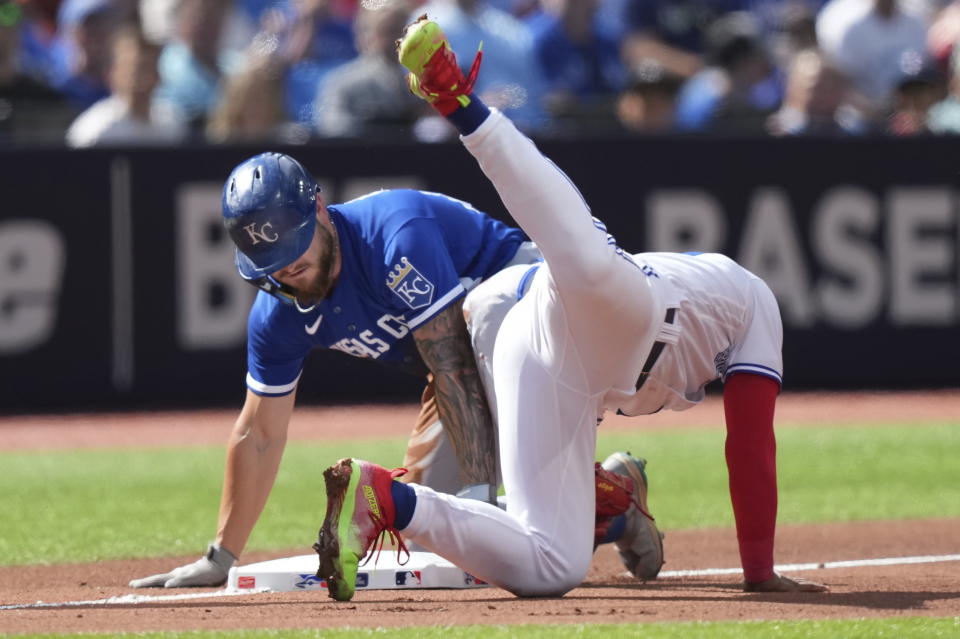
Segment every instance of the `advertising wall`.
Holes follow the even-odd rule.
[[[628,251],[723,251],[765,279],[778,296],[784,321],[787,388],[956,386],[960,342],[957,338],[960,228],[957,207],[959,156],[954,140],[760,140],[655,138],[640,140],[551,141],[540,148],[570,175],[621,246]],[[220,186],[233,165],[262,148],[0,151],[4,198],[0,218],[0,410],[241,402],[244,390],[246,313],[255,291],[233,271],[233,248],[219,223]],[[502,219],[510,219],[472,159],[458,144],[377,146],[345,143],[287,149],[317,175],[327,202],[339,202],[378,188],[416,187],[457,196]],[[312,355],[300,384],[300,398],[310,401],[415,399],[423,382],[340,353]]]

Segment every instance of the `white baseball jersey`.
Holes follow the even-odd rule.
[[[634,383],[607,391],[602,407],[630,416],[650,414],[662,410],[685,410],[703,401],[707,383],[736,371],[749,371],[782,382],[782,327],[777,303],[772,293],[763,281],[724,255],[699,253],[641,253],[632,256],[648,276],[662,280],[662,284],[653,289],[667,310],[655,341],[662,342],[647,374],[641,372],[650,355],[640,365],[641,374]],[[503,270],[469,293],[464,303],[473,345],[488,394],[492,412],[496,416],[496,398],[493,389],[492,357],[496,334],[507,313],[525,293],[539,267],[515,266]]]
[[[605,405],[626,415],[650,414],[662,409],[683,410],[703,401],[707,383],[736,371],[760,374],[782,382],[782,327],[777,303],[772,293],[763,281],[724,255],[714,254],[644,253],[633,257],[650,266],[657,276],[668,281],[670,286],[656,289],[664,294],[667,309],[676,309],[671,322],[664,322],[656,339],[665,344],[639,388],[612,389],[605,398]]]

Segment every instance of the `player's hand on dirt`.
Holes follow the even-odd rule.
[[[236,557],[226,549],[211,543],[205,555],[196,561],[168,572],[130,581],[129,586],[133,588],[161,587],[170,588],[219,586],[225,584],[230,569],[236,561]]]
[[[745,583],[744,588],[745,592],[824,592],[829,591],[829,587],[825,585],[805,579],[797,577],[788,577],[774,573],[774,576],[769,579],[762,582],[751,583],[749,582]]]

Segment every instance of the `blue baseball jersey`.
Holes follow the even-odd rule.
[[[522,232],[489,217],[464,202],[440,194],[411,190],[382,190],[346,203],[327,207],[339,239],[342,267],[337,283],[329,295],[306,314],[262,291],[257,295],[248,318],[248,388],[259,395],[278,396],[292,392],[297,385],[306,355],[315,347],[335,349],[357,357],[368,358],[412,372],[427,372],[412,337],[412,332],[465,294],[473,284],[495,273],[513,258],[520,244],[527,239]]]

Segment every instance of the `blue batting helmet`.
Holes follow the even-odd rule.
[[[306,251],[312,240],[316,224],[316,182],[300,163],[288,155],[268,151],[252,157],[235,167],[225,182],[222,197],[223,223],[237,248],[236,265],[242,277],[265,290],[272,281],[269,274],[285,267],[293,262]]]

